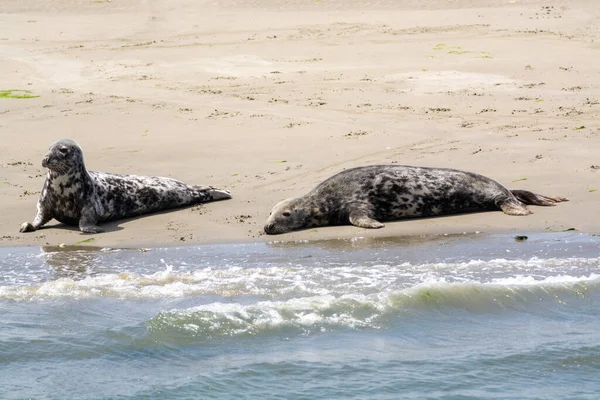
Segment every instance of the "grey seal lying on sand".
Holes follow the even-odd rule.
[[[43,159],[42,166],[48,169],[46,179],[37,206],[37,212],[33,223],[26,222],[21,225],[20,232],[30,232],[38,229],[53,218],[66,224],[78,226],[83,233],[98,233],[104,230],[98,226],[99,222],[126,218],[187,205],[231,198],[230,192],[211,187],[188,185],[172,178],[113,174],[100,172],[88,171],[85,166],[82,149],[74,140],[62,139],[53,144]]]
[[[563,197],[551,197],[539,195],[523,190],[509,190],[496,181],[478,174],[453,169],[420,167],[396,165],[374,165],[345,170],[325,180],[304,196],[283,200],[274,207],[264,229],[267,234],[280,234],[294,230],[320,226],[350,224],[364,228],[381,228],[385,225],[380,222],[405,218],[426,217],[459,213],[500,209],[507,215],[527,215],[532,213],[524,205],[554,206],[556,202],[569,201]]]

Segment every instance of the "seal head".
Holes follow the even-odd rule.
[[[289,198],[281,201],[273,208],[267,221],[264,227],[265,232],[268,234],[278,234],[285,233],[308,226],[308,213],[299,198]]]
[[[60,174],[67,174],[74,169],[79,169],[84,168],[83,153],[79,145],[71,139],[62,139],[53,144],[45,155],[42,161],[42,166]]]

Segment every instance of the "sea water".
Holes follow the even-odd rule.
[[[466,235],[380,239],[358,238],[347,240],[212,245],[142,249],[44,248],[0,248],[0,399],[600,399],[600,237],[569,232],[530,234],[517,240],[511,235]]]

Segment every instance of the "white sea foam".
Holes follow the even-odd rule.
[[[600,274],[592,273],[587,276],[577,276],[563,275],[551,276],[541,279],[537,279],[531,276],[526,276],[522,275],[499,279],[494,279],[490,284],[506,286],[530,286],[534,285],[539,286],[547,286],[569,284],[584,282],[596,281],[600,280]]]
[[[382,294],[367,295],[357,294],[349,294],[338,297],[330,295],[299,298],[282,301],[263,301],[248,305],[236,303],[212,303],[182,310],[173,310],[161,313],[151,320],[148,325],[151,332],[158,335],[162,333],[169,334],[176,331],[204,337],[223,336],[234,336],[244,334],[256,334],[262,332],[290,328],[298,329],[302,331],[323,330],[334,327],[362,328],[366,327],[377,328],[379,323],[375,320],[389,309],[389,296]]]
[[[579,277],[561,276],[538,279],[531,277],[516,277],[484,283],[472,281],[449,283],[443,278],[428,278],[414,286],[399,290],[393,290],[367,294],[363,293],[349,293],[337,296],[332,294],[296,298],[280,301],[261,301],[249,304],[216,302],[189,308],[161,312],[147,324],[154,335],[170,337],[175,333],[204,338],[223,336],[252,335],[276,330],[289,329],[307,333],[342,327],[353,329],[378,329],[385,325],[388,318],[417,313],[433,309],[443,313],[458,309],[476,313],[502,312],[507,309],[515,310],[526,309],[536,302],[542,302],[563,306],[575,300],[585,299],[589,292],[597,293],[600,288],[600,274]]]
[[[195,270],[182,271],[165,262],[165,269],[151,274],[125,272],[117,273],[105,273],[80,279],[64,277],[39,283],[0,286],[0,298],[22,301],[50,298],[84,298],[101,296],[121,299],[156,298],[174,298],[198,295],[213,295],[227,297],[249,295],[270,299],[292,298],[331,295],[337,298],[346,294],[360,293],[365,295],[441,285],[455,285],[459,284],[509,286],[575,284],[579,282],[597,281],[600,277],[594,273],[600,264],[600,259],[543,259],[534,258],[527,260],[503,260],[481,261],[477,260],[461,263],[439,263],[416,265],[405,263],[394,265],[385,264],[368,266],[354,265],[316,267],[294,266],[276,266],[245,268],[237,266],[222,268],[202,268]]]

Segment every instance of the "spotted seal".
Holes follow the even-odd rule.
[[[35,231],[53,218],[65,224],[78,225],[83,233],[98,233],[104,230],[97,224],[101,222],[126,218],[187,205],[231,198],[230,192],[211,187],[188,185],[172,178],[113,174],[100,172],[88,171],[84,165],[83,152],[77,143],[69,139],[62,139],[53,144],[42,160],[42,166],[48,169],[46,179],[37,206],[37,212],[33,223],[26,222],[21,225],[20,232]]]
[[[405,218],[437,216],[458,213],[501,209],[507,215],[526,215],[532,213],[524,205],[554,206],[555,203],[569,200],[562,197],[551,197],[539,195],[523,190],[509,190],[496,181],[478,174],[452,169],[419,167],[398,165],[374,165],[345,170],[325,180],[304,196],[281,201],[273,208],[264,228],[266,234],[280,234],[295,230],[318,226],[351,224],[363,228],[381,228],[385,225],[380,222]]]

